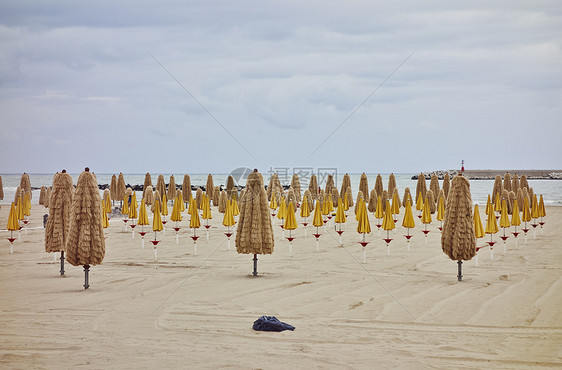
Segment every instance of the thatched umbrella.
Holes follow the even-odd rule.
[[[156,201],[157,199],[160,203],[161,201],[160,192],[157,190],[153,192],[153,197],[151,206],[151,210],[154,214],[155,211]],[[159,204],[159,210],[161,214],[161,204]]]
[[[416,187],[416,194],[415,192],[416,198],[416,203],[418,202],[418,198],[419,198],[421,193],[422,202],[426,197],[427,190],[425,177],[423,173],[418,174],[418,179]]]
[[[431,177],[429,189],[432,190],[434,198],[435,204],[437,201],[437,197],[439,193],[440,187],[439,189],[439,184],[437,175],[434,172]]]
[[[50,204],[50,200],[52,191],[51,187],[48,187],[46,193],[45,199],[44,202],[44,206],[47,208],[49,208]]]
[[[334,190],[335,189],[336,189],[334,182],[333,176],[332,174],[328,174],[325,187],[325,193],[328,194],[332,194]]]
[[[236,193],[237,196],[237,188],[235,187],[234,178],[231,176],[233,175],[229,175],[227,179],[226,189],[229,199],[232,199],[232,194],[235,193]]]
[[[347,198],[347,203],[349,207],[352,207],[354,205],[352,191],[351,186],[348,186],[345,193]]]
[[[453,178],[446,205],[441,244],[443,252],[449,256],[449,258],[458,263],[458,281],[462,281],[462,261],[472,259],[476,253],[476,244],[472,211],[472,202],[469,181],[461,175],[458,175]]]
[[[520,187],[523,188],[527,188],[525,189],[529,190],[529,185],[527,179],[527,177],[524,173],[520,178]]]
[[[520,187],[519,178],[517,174],[514,174],[512,178],[511,191],[515,192],[517,195],[517,192]]]
[[[218,207],[220,202],[220,199],[221,191],[219,186],[215,186],[214,189],[212,198],[212,202],[213,206]]]
[[[274,173],[270,176],[268,187],[267,185],[267,193],[268,200],[271,200],[271,197],[273,193],[275,181],[275,177],[277,177],[277,175],[278,174]]]
[[[165,182],[164,177],[161,173],[158,177],[156,187],[156,189],[154,190],[158,191],[160,203],[162,200],[162,196],[166,194],[167,191]]]
[[[152,186],[148,186],[144,191],[144,195],[145,205],[149,206],[153,204],[154,198],[154,194]]]
[[[17,203],[18,200],[21,196],[23,200],[23,192],[20,186],[18,186],[15,193],[14,199],[14,203]]]
[[[113,174],[111,179],[110,186],[110,190],[111,198],[113,202],[117,199],[118,192],[117,191],[117,178],[115,174]]]
[[[506,190],[508,189],[503,189],[501,196],[501,199],[505,199],[506,201],[507,213],[510,214],[512,213],[512,208],[511,210],[512,205],[510,201],[509,194],[510,193]]]
[[[413,199],[410,192],[410,188],[408,187],[406,187],[404,191],[404,195],[402,199],[403,204],[402,202],[403,207],[406,207],[408,200],[410,201],[410,205],[411,207],[414,203]]]
[[[64,169],[61,173],[55,174],[53,178],[53,189],[49,203],[49,218],[48,216],[45,232],[45,249],[47,253],[54,252],[61,252],[60,256],[61,266],[60,274],[64,276],[64,252],[66,249],[69,232],[70,222],[70,215],[72,203],[72,190],[73,186],[71,177]]]
[[[376,189],[372,189],[370,193],[368,205],[368,211],[372,213],[373,213],[376,211],[377,199],[377,194],[375,190]]]
[[[308,189],[311,195],[311,199],[316,200],[319,194],[319,189],[316,175],[314,174],[312,174],[310,180]]]
[[[295,195],[297,203],[301,203],[302,199],[301,192],[300,180],[297,174],[293,174],[291,182],[291,187],[293,188]]]
[[[199,187],[198,186],[196,193],[195,201],[196,203],[196,208],[200,210],[201,208],[202,210],[203,193],[202,189]]]
[[[210,200],[212,200],[214,195],[215,186],[214,185],[213,178],[212,174],[208,174],[205,190],[205,193],[209,199]]]
[[[167,193],[167,199],[172,202],[175,200],[176,194],[176,190],[175,179],[173,175],[171,175],[169,181]]]
[[[228,198],[227,194],[225,190],[223,190],[220,192],[220,196],[218,210],[221,213],[225,213],[228,205]]]
[[[348,188],[351,187],[351,183],[349,174],[347,172],[342,179],[342,184],[340,190],[340,195],[342,198],[342,200]]]
[[[145,193],[148,186],[152,187],[152,183],[151,176],[149,172],[148,171],[145,175],[143,189],[142,199],[146,198],[145,197]]]
[[[383,211],[386,211],[386,201],[389,200],[389,195],[387,191],[385,190],[382,191],[381,199],[382,203]]]
[[[89,284],[88,279],[89,269],[90,265],[97,265],[102,263],[105,253],[105,239],[102,224],[102,217],[101,200],[97,184],[94,176],[87,167],[79,176],[72,203],[70,218],[70,229],[67,244],[67,258],[68,262],[75,266],[83,265],[85,273],[85,281],[84,288],[88,290]]]
[[[183,179],[182,190],[183,201],[186,206],[189,201],[190,201],[192,193],[191,191],[191,187],[190,176],[187,174],[185,174]]]
[[[523,190],[520,186],[517,190],[516,199],[520,208],[519,208],[520,210],[523,204],[524,199]]]
[[[117,183],[117,199],[123,201],[125,195],[126,189],[126,187],[123,174],[121,171],[118,176]]]
[[[23,173],[20,180],[20,188],[24,190],[25,193],[29,193],[30,200],[32,197],[32,192],[29,175],[27,173]]]
[[[38,204],[40,205],[44,205],[46,193],[46,188],[45,186],[41,186],[40,194]]]
[[[508,213],[511,214],[513,213],[514,202],[517,198],[515,192],[511,191],[508,194]]]
[[[504,174],[503,185],[503,189],[507,190],[509,193],[512,189],[512,185],[511,176],[509,172],[507,172]]]
[[[237,252],[240,254],[254,254],[254,268],[253,275],[257,276],[257,254],[272,254],[274,247],[274,238],[267,200],[267,195],[265,191],[262,178],[256,169],[254,172],[250,173],[246,181],[246,188],[245,201],[242,205],[235,241]]]
[[[306,199],[308,203],[308,206],[309,210],[312,211],[315,209],[314,202],[311,193],[309,189],[306,189],[303,196],[303,202],[306,197]]]
[[[449,192],[450,186],[450,177],[449,173],[446,173],[443,180],[442,188],[444,192],[445,196],[445,205],[446,203]]]
[[[501,194],[503,190],[503,186],[502,179],[500,175],[496,175],[495,180],[493,187],[492,195],[492,203],[496,204],[496,197],[499,196],[501,197]]]
[[[382,193],[384,189],[382,180],[382,176],[379,174],[378,173],[375,182],[375,186],[374,188],[377,194],[378,195],[382,195]]]
[[[290,202],[291,203],[293,204],[293,209],[295,212],[297,208],[297,204],[295,192],[293,188],[291,186],[288,191],[286,200],[288,208]]]
[[[338,189],[335,187],[333,187],[332,190],[332,202],[333,204],[337,204],[337,202],[340,196],[339,193]]]
[[[363,195],[363,199],[365,199],[367,203],[368,201],[369,192],[368,187],[368,180],[367,175],[363,172],[360,178],[359,189],[362,193]]]
[[[392,173],[391,173],[388,180],[388,186],[387,190],[390,195],[394,194],[394,190],[396,189],[396,182],[395,175]]]
[[[435,202],[436,197],[435,197],[433,192],[430,188],[426,193],[426,197],[428,200],[430,211],[431,214],[434,214],[436,211],[436,200]]]

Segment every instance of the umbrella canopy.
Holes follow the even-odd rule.
[[[19,230],[19,221],[17,217],[15,204],[12,201],[8,219],[7,226],[7,230],[11,231],[15,231]]]
[[[262,177],[256,170],[248,175],[246,182],[246,189],[245,200],[242,204],[242,208],[240,214],[239,224],[236,233],[236,248],[238,253],[247,254],[272,254],[274,247],[274,238],[267,200],[267,195],[264,187]]]
[[[386,209],[382,224],[382,225],[383,230],[391,230],[395,229],[395,223],[393,219],[392,213],[392,209],[388,200],[387,199]]]
[[[226,189],[228,197],[231,198],[233,193],[236,192],[237,194],[237,188],[236,190],[234,180],[232,176],[233,175],[229,175],[227,179]]]
[[[198,228],[201,226],[198,209],[192,208],[192,211],[190,219],[190,228]]]
[[[425,198],[422,215],[421,222],[424,224],[429,224],[432,222],[431,211],[429,200],[429,198]]]
[[[202,209],[203,192],[201,188],[199,187],[198,186],[196,193],[195,200],[197,209]],[[228,195],[228,192],[227,193]]]
[[[348,207],[352,207],[354,204],[353,200],[352,191],[351,187],[348,187],[346,191],[347,199],[347,201]]]
[[[365,198],[369,196],[368,184],[368,180],[367,176],[364,172],[361,174],[359,186],[359,191],[361,191],[363,195],[363,199],[367,201],[369,200]]]
[[[439,184],[437,175],[434,172],[431,177],[429,189],[430,190],[433,192],[434,197],[438,197],[437,196],[439,193],[440,187],[439,189]],[[435,198],[434,201],[435,204],[437,202],[437,198]]]
[[[16,209],[16,213],[18,220],[22,220],[25,218],[24,211],[23,199],[21,195],[17,198]]]
[[[143,200],[145,201],[145,205],[152,205],[154,201],[154,194],[152,186],[148,186],[145,190],[144,188],[144,195]]]
[[[502,200],[506,200],[505,206],[507,209],[507,213],[510,214],[511,214],[512,210],[511,208],[512,206],[509,199],[509,193],[505,188],[502,192],[501,197]],[[503,202],[502,204],[502,210],[503,208]]]
[[[300,216],[304,218],[309,217],[310,215],[310,211],[308,198],[307,197],[305,193],[305,198],[304,196],[303,201],[300,208]],[[271,206],[270,207],[271,209]]]
[[[543,197],[542,193],[540,196],[539,205],[539,217],[545,217],[546,215],[546,211],[543,198]]]
[[[123,215],[129,215],[129,204],[127,195],[125,195],[120,199],[123,199],[123,203],[122,207],[121,212]]]
[[[320,204],[316,204],[316,205],[313,218],[313,226],[318,227],[319,227],[323,226],[323,222],[321,208]]]
[[[272,196],[269,204],[269,208],[272,210],[276,210],[278,207],[276,199],[276,196]]]
[[[114,200],[119,199],[117,196],[117,178],[115,174],[113,174],[111,180],[110,186],[110,190],[111,198]]]
[[[173,175],[171,175],[169,181],[168,189],[167,194],[167,199],[173,200],[176,196],[176,190],[175,179]]]
[[[402,199],[403,205],[403,207],[406,207],[407,202],[410,201],[410,205],[411,207],[414,203],[413,199],[410,192],[410,188],[408,187],[406,187],[404,193],[404,195]]]
[[[47,208],[49,208],[51,193],[52,190],[51,187],[48,187],[46,192],[46,196],[44,202],[44,206]]]
[[[377,176],[375,182],[375,186],[374,188],[377,194],[382,196],[382,193],[384,189],[383,187],[383,183],[382,178],[380,174],[377,174]]]
[[[506,172],[504,176],[503,183],[503,189],[508,191],[508,192],[512,191],[512,185],[511,176],[509,172]]]
[[[218,209],[220,213],[225,213],[228,203],[228,199],[227,194],[225,190],[222,190],[220,194],[219,203],[219,209]]]
[[[376,211],[377,199],[377,194],[375,189],[372,189],[369,196],[368,205],[367,207],[369,212],[373,213]]]
[[[26,192],[24,195],[23,202],[23,207],[24,215],[26,216],[30,216],[31,206],[31,202],[30,197],[31,193]]]
[[[105,240],[102,223],[102,218],[101,199],[96,181],[94,176],[87,167],[79,176],[73,198],[70,216],[70,228],[67,243],[67,261],[75,266],[82,265],[96,265],[101,264],[105,255]]]
[[[175,222],[182,222],[181,205],[183,203],[182,199],[178,197],[175,197],[174,199],[172,211],[170,219]]]
[[[18,199],[21,195],[23,202],[23,194],[22,190],[20,186],[18,186],[15,193],[14,201],[17,205]]]
[[[358,215],[358,209],[360,206],[360,201],[363,200],[364,200],[363,193],[360,189],[357,194],[357,196],[354,211],[355,214]],[[323,211],[323,214],[327,214],[329,213],[324,213]]]
[[[111,207],[111,200],[109,188],[104,190],[102,201],[103,200],[102,206],[105,213],[110,213],[112,212]]]
[[[503,228],[508,228],[511,226],[510,221],[508,216],[506,200],[504,198],[502,201],[502,207],[499,226]]]
[[[283,196],[279,204],[279,209],[277,214],[277,218],[280,219],[284,219],[287,211],[287,207],[286,204],[285,199]]]
[[[319,190],[317,178],[315,174],[312,174],[310,179],[309,184],[308,190],[310,191],[311,197],[313,200],[317,200],[316,199],[319,194]]]
[[[70,175],[65,172],[55,174],[53,178],[51,197],[49,204],[49,215],[45,230],[45,249],[47,253],[54,252],[65,251],[70,227],[70,216],[72,204],[73,182]]]
[[[486,227],[485,232],[487,234],[494,234],[498,232],[499,230],[496,219],[493,215],[489,215],[487,219]]]
[[[519,213],[519,211],[518,202],[516,198],[514,201],[512,213],[511,225],[514,226],[519,226],[521,223],[521,219]]]
[[[439,221],[443,221],[444,219],[445,208],[444,201],[444,197],[440,197],[438,203],[437,210],[437,214],[436,219]]]
[[[340,190],[340,195],[343,199],[343,195],[346,193],[347,189],[351,187],[351,183],[349,174],[347,172],[342,179],[342,184]],[[348,205],[350,206],[354,205],[352,204]],[[346,209],[347,211],[347,208]]]
[[[155,197],[154,204],[153,227],[153,231],[158,232],[158,231],[162,231],[164,228],[162,221],[160,207],[160,199],[156,198]]]
[[[274,173],[270,176],[268,187],[267,185],[267,192],[266,192],[268,200],[270,200],[274,190],[275,182],[275,177],[277,177],[277,175],[278,174]]]
[[[156,191],[158,191],[161,197],[166,194],[167,191],[165,182],[164,177],[161,173],[158,177],[156,187]],[[160,198],[160,202],[162,202],[162,198]]]
[[[297,210],[296,209],[297,207],[297,203],[295,193],[293,188],[291,187],[290,187],[287,193],[286,203],[292,203],[293,205],[293,209]]]
[[[405,228],[413,228],[415,227],[415,223],[414,219],[411,204],[409,199],[406,203],[405,209],[405,213],[402,225]]]
[[[489,193],[488,196],[488,197],[485,210],[485,214],[488,215],[493,215],[494,209],[493,204],[491,201],[491,197]]]
[[[474,230],[475,238],[483,238],[485,235],[481,220],[479,213],[479,208],[477,204],[476,204],[474,208],[474,218],[473,216]]]
[[[212,219],[211,207],[210,206],[210,201],[207,195],[204,195],[204,199],[203,208],[202,218],[206,220]],[[234,205],[236,201],[233,198],[233,201]]]
[[[237,200],[236,193],[233,193],[232,202],[232,207],[233,214],[234,216],[238,216],[240,214],[240,210],[239,209]]]
[[[368,217],[367,209],[366,206],[365,201],[361,199],[360,202],[360,207],[358,213],[359,216],[358,221],[357,232],[361,234],[367,234],[371,232],[370,223]]]
[[[430,212],[432,214],[434,214],[436,211],[435,193],[430,189],[428,189],[426,194],[426,198],[428,201]]]
[[[123,199],[125,195],[126,189],[126,187],[123,174],[121,171],[118,176],[117,182],[117,186],[116,191],[117,192],[115,200],[116,199]]]
[[[342,197],[338,198],[338,205],[335,218],[335,223],[344,223],[346,222],[346,218],[345,211],[343,207],[343,203],[341,198]]]
[[[416,202],[418,202],[418,200],[421,196],[423,203],[423,199],[425,199],[427,190],[425,177],[422,172],[418,175],[418,179],[416,187]]]
[[[176,193],[176,198],[179,198],[178,201],[180,205],[179,207],[180,211],[180,213],[184,211],[185,211],[185,204],[183,201],[183,196],[182,191],[178,189]]]
[[[185,174],[183,179],[182,188],[183,203],[187,203],[190,201],[191,197],[191,187],[190,176],[187,174]]]
[[[227,205],[224,214],[223,220],[222,222],[224,226],[230,227],[235,225],[234,215],[233,214],[231,205],[230,207],[230,202],[227,202]]]
[[[213,178],[212,174],[208,174],[207,179],[205,190],[205,193],[210,201],[211,200],[213,199],[214,190],[215,186],[214,185]]]
[[[501,202],[501,198],[500,194],[496,194],[496,195],[497,196],[493,197],[494,201],[493,210],[496,212],[501,212],[502,207]]]
[[[498,197],[501,193],[503,189],[503,185],[501,176],[500,175],[496,175],[493,187],[492,196],[492,201],[495,205],[496,203],[496,197]],[[501,204],[500,202],[500,206],[501,208]]]
[[[284,224],[283,228],[286,230],[294,230],[297,228],[297,224],[295,214],[295,210],[292,202],[289,202],[287,211],[286,216],[284,219]]]
[[[540,217],[538,203],[536,195],[534,195],[532,199],[531,213],[531,217],[533,218],[537,218]]]
[[[449,192],[450,186],[450,177],[448,173],[446,173],[444,177],[443,182],[442,188],[444,192],[445,196],[445,205],[446,203]]]
[[[472,202],[469,181],[461,175],[458,175],[453,178],[447,199],[443,229],[441,237],[441,244],[443,252],[449,256],[449,258],[455,261],[469,260],[476,255],[476,244],[472,211]]]
[[[149,225],[149,221],[145,202],[143,198],[141,201],[141,204],[139,210],[138,222],[136,223],[139,225]]]
[[[384,211],[383,209],[381,196],[378,196],[377,199],[377,204],[375,214],[375,218],[380,219],[384,217]]]
[[[513,213],[514,202],[517,198],[515,192],[511,191],[509,193],[508,209],[508,213],[511,214]]]
[[[138,207],[137,203],[136,192],[133,192],[131,196],[131,201],[129,207],[129,218],[132,219],[136,219],[138,216],[137,207]]]
[[[169,213],[168,214],[167,198],[165,194],[163,194],[162,197],[162,201],[161,205],[162,205],[161,209],[161,213],[163,216],[167,216]]]
[[[529,185],[527,180],[527,176],[524,174],[520,177],[519,182],[519,186],[522,188],[527,188],[525,189],[529,190]]]
[[[221,191],[219,186],[215,186],[214,188],[212,200],[213,206],[218,207],[220,202],[220,197]]]
[[[32,192],[29,175],[27,173],[23,173],[20,180],[20,187],[24,192],[25,193],[29,193],[30,198],[31,200]]]
[[[342,199],[344,210],[345,211],[349,210],[349,205],[348,201],[349,197],[348,196],[347,191],[341,194],[343,198]]]
[[[46,193],[46,188],[45,186],[41,186],[40,194],[38,204],[43,205],[44,205]]]
[[[146,190],[149,186],[152,187],[152,183],[151,176],[149,172],[148,171],[145,175],[143,189],[142,199],[146,198],[145,197],[145,194]]]
[[[103,209],[104,208],[104,204],[103,200],[101,205],[102,209],[102,225],[103,228],[107,228],[109,225],[109,220],[107,216],[107,211],[106,213]]]
[[[392,198],[392,200],[391,213],[397,215],[400,213],[400,199],[399,199],[397,190],[395,187],[394,192]]]
[[[514,174],[512,178],[512,182],[511,187],[512,191],[516,193],[517,195],[517,192],[520,187],[519,178],[517,174]]]
[[[298,203],[300,203],[302,200],[301,193],[301,189],[299,177],[297,174],[293,174],[291,182],[291,186],[293,189],[295,194],[295,198]]]
[[[416,202],[416,210],[420,211],[424,209],[424,198],[420,192],[418,195]]]
[[[388,189],[387,189],[389,194],[393,194],[396,189],[396,182],[395,175],[392,173],[391,173],[388,180]]]

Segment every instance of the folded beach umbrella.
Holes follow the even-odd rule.
[[[270,198],[271,199],[269,205],[270,210],[271,208],[272,216],[275,216],[276,212],[276,211],[278,207],[276,199],[277,198],[275,195]]]
[[[339,225],[338,229],[336,231],[339,235],[339,245],[342,246],[342,242],[341,237],[342,233],[344,232],[341,227],[342,223],[346,223],[346,217],[342,199],[339,196],[338,201],[338,205],[334,222]]]
[[[68,238],[70,225],[70,216],[72,203],[73,183],[71,176],[65,170],[54,175],[53,180],[51,196],[49,203],[49,215],[45,230],[45,248],[46,252],[61,252],[60,258],[61,262],[61,267],[60,274],[64,276],[64,253],[66,250],[66,243]]]
[[[120,172],[117,179],[117,186],[116,190],[117,196],[116,194],[116,199],[124,199],[125,194],[126,190],[126,187],[123,174],[124,173]]]
[[[394,215],[398,215],[400,212],[400,200],[398,194],[397,189],[395,188],[392,198],[391,213]]]
[[[137,207],[138,207],[136,195],[136,192],[132,192],[131,199],[131,201],[129,205],[129,218],[133,220],[135,220],[138,216]]]
[[[372,189],[370,193],[370,194],[367,206],[368,211],[374,214],[374,213],[376,210],[377,198],[377,194],[375,189]]]
[[[528,197],[524,197],[523,200],[523,205],[521,219],[524,223],[524,227],[523,229],[525,236],[525,242],[527,242],[527,233],[529,230],[527,226],[527,222],[531,221],[531,213],[529,207],[529,202]]]
[[[167,203],[167,198],[166,194],[162,194],[161,207],[162,222],[164,226],[167,223],[166,218],[169,214]],[[165,227],[164,229],[164,234],[165,232]]]
[[[444,177],[442,188],[444,192],[445,196],[445,205],[446,205],[450,187],[450,177],[449,173],[446,173]]]
[[[192,193],[191,192],[191,187],[190,176],[187,174],[185,174],[183,180],[182,186],[182,190],[183,202],[186,204],[190,201]]]
[[[388,180],[388,193],[389,195],[395,193],[393,192],[397,189],[396,186],[396,182],[395,175],[392,173],[391,173]]]
[[[381,196],[384,189],[383,186],[382,178],[380,174],[377,174],[377,176],[375,182],[375,186],[374,188],[377,193],[377,195]]]
[[[359,187],[359,191],[361,191],[363,195],[363,199],[367,199],[368,195],[369,197],[368,184],[368,180],[367,176],[364,171],[361,175],[360,180]]]
[[[493,216],[494,212],[493,202],[492,204],[491,199],[490,193],[489,195],[488,193],[488,197],[485,210],[485,214],[488,216]]]
[[[300,215],[304,220],[302,223],[304,227],[304,236],[306,239],[307,233],[306,227],[308,224],[307,218],[310,216],[310,211],[309,204],[308,195],[305,191],[305,193],[302,199],[302,203],[300,209]]]
[[[181,194],[180,194],[174,198],[173,206],[171,216],[171,221],[175,222],[175,226],[172,228],[175,230],[176,234],[176,244],[180,243],[179,242],[179,237],[178,233],[181,228],[178,223],[182,221],[182,213],[181,215],[182,210],[181,209],[183,205],[183,200],[181,196]]]
[[[44,205],[46,193],[46,188],[45,186],[41,186],[40,194],[38,204],[40,205]]]
[[[499,226],[504,229],[503,230],[503,236],[500,236],[504,244],[504,255],[506,252],[506,241],[508,237],[507,235],[506,237],[506,228],[510,228],[511,226],[507,210],[508,208],[506,203],[507,203],[506,199],[502,199],[502,207]]]
[[[472,202],[469,181],[461,175],[458,175],[453,178],[447,199],[443,229],[441,237],[441,244],[443,252],[448,255],[451,260],[457,261],[458,267],[458,281],[462,281],[462,261],[472,259],[476,253],[476,245],[473,216],[472,213]]]
[[[159,192],[161,198],[167,193],[165,192],[167,191],[165,182],[164,177],[161,173],[158,177],[156,186],[156,190]],[[160,197],[160,202],[162,202],[162,198],[161,199]]]
[[[442,231],[443,222],[444,218],[445,208],[444,201],[444,197],[440,195],[437,208],[437,214],[436,219],[441,222],[440,223],[439,230]]]
[[[363,263],[367,262],[366,261],[366,247],[368,243],[365,239],[366,235],[371,232],[370,223],[368,218],[368,214],[366,206],[365,201],[361,199],[360,202],[360,207],[358,211],[359,215],[358,225],[357,228],[357,232],[362,235],[362,239],[359,243],[363,248]]]
[[[237,195],[236,197],[237,192],[234,192],[231,201],[232,199],[232,207],[233,216],[238,216],[240,213],[239,206],[238,208]]]
[[[309,190],[311,194],[311,198],[314,200],[316,200],[316,199],[319,194],[319,189],[316,175],[312,173],[309,183],[308,191]]]
[[[228,244],[228,248],[230,251],[230,237],[231,237],[233,233],[231,232],[230,228],[235,225],[235,222],[232,210],[231,203],[227,201],[227,205],[224,214],[223,221],[223,225],[227,227],[227,232],[224,234],[227,236]],[[272,197],[273,200],[276,197]]]
[[[0,175],[0,200],[3,200],[4,198],[4,194],[2,181],[2,177]]]
[[[109,189],[105,189],[103,195],[103,200],[102,198],[103,204],[103,210],[108,214],[112,212],[111,207],[111,200],[110,191]]]
[[[491,251],[491,258],[493,261],[493,246],[495,243],[493,240],[493,234],[497,233],[499,230],[497,223],[497,221],[495,217],[489,215],[487,219],[486,227],[485,232],[486,234],[490,234],[490,241],[486,243],[488,243],[490,247]]]
[[[144,195],[143,199],[145,202],[145,206],[150,206],[153,204],[154,200],[154,194],[152,186],[148,186],[144,191]]]
[[[503,189],[508,191],[508,192],[512,191],[512,183],[511,176],[509,172],[506,172],[504,176],[503,183]]]
[[[422,172],[418,175],[418,179],[416,187],[416,205],[419,201],[420,196],[422,199],[422,205],[426,196],[426,194],[427,190],[425,177]]]
[[[117,193],[117,178],[115,174],[113,174],[111,179],[110,188],[110,193],[112,201],[115,201],[117,198],[118,191]]]
[[[416,200],[416,209],[418,212],[418,217],[421,218],[422,216],[422,214],[421,214],[424,208],[424,195],[423,197],[421,193],[422,192],[418,193],[418,196]]]
[[[414,236],[409,234],[409,229],[414,228],[415,224],[410,200],[407,200],[405,208],[405,212],[403,221],[402,226],[406,228],[407,230],[407,235],[403,235],[407,238],[408,251],[410,250],[410,246],[409,242],[411,237],[413,237]]]
[[[17,199],[16,208],[16,212],[18,220],[22,221],[25,217],[24,210],[23,197],[20,195]]]
[[[225,213],[228,203],[228,198],[227,194],[225,190],[222,190],[220,194],[219,203],[218,209],[219,213]],[[190,206],[191,208],[191,203]]]
[[[10,232],[10,236],[8,239],[10,243],[10,254],[14,253],[13,252],[13,242],[17,239],[13,237],[13,233],[14,231],[18,231],[20,229],[19,222],[17,215],[15,204],[12,201],[8,219],[7,226],[7,230],[11,231]]]
[[[340,190],[340,195],[343,197],[347,191],[347,189],[351,187],[351,183],[349,174],[347,172],[342,179],[342,184]],[[350,204],[344,209],[347,211],[349,206],[352,206],[352,204]],[[345,207],[345,202],[344,205]]]
[[[291,187],[293,188],[297,202],[300,203],[302,202],[301,193],[301,189],[299,177],[297,174],[293,174],[291,182]]]
[[[407,186],[404,191],[404,195],[402,200],[403,204],[403,207],[406,207],[406,203],[407,203],[409,199],[410,203],[410,207],[411,206],[415,204],[411,195],[409,186],[408,188]]]
[[[160,207],[161,201],[160,197],[154,197],[153,214],[153,226],[152,228],[154,232],[154,240],[151,240],[154,250],[154,259],[156,262],[157,256],[157,246],[160,241],[157,238],[157,232],[163,231],[164,227],[161,216],[161,209]],[[156,194],[159,192],[156,190]]]
[[[389,236],[389,231],[391,230],[395,230],[395,223],[393,219],[392,206],[391,208],[390,203],[387,199],[387,203],[385,213],[382,224],[382,228],[387,232],[387,236],[386,239],[384,239],[387,245],[387,255],[390,255],[389,245],[392,239]]]
[[[531,216],[533,220],[532,227],[533,225],[534,233],[534,239],[536,239],[536,228],[538,225],[536,220],[540,217],[539,206],[536,194],[533,194],[532,198],[531,212]]]
[[[496,175],[493,187],[492,196],[492,202],[495,206],[496,202],[496,198],[501,195],[503,189],[503,185],[501,176],[500,175]],[[501,208],[501,203],[500,206]]]
[[[102,211],[102,226],[104,229],[108,227],[109,225],[109,221],[107,215],[107,214],[103,208],[104,208],[104,204],[103,199],[101,203]]]
[[[142,248],[144,248],[144,237],[146,234],[146,232],[144,232],[144,226],[149,224],[148,214],[147,213],[145,201],[143,198],[139,209],[138,222],[137,224],[141,226],[141,230],[139,233],[141,236],[142,244]]]
[[[318,251],[319,247],[318,245],[319,241],[318,240],[321,235],[319,231],[319,227],[323,226],[322,212],[321,208],[322,208],[319,202],[317,202],[317,203],[314,210],[313,221],[313,226],[316,227],[316,232],[317,233],[313,234],[316,240],[316,248]]]
[[[543,226],[545,223],[543,218],[546,217],[546,211],[544,202],[542,193],[540,196],[539,205],[539,216],[541,219],[539,223],[541,225],[541,229],[543,229]]]
[[[496,194],[495,198],[493,198],[494,200],[493,210],[498,213],[498,217],[501,211],[502,207],[501,202],[501,198],[500,194]]]
[[[514,232],[511,233],[514,235],[515,240],[515,244],[517,247],[517,237],[519,234],[519,232],[517,232],[517,226],[521,226],[521,222],[519,208],[517,199],[514,199],[512,211],[511,225],[514,226]]]
[[[29,193],[29,194],[30,200],[32,196],[32,192],[29,175],[27,173],[23,173],[20,180],[20,188],[23,189],[24,193]]]
[[[185,205],[185,204],[183,201],[183,195],[182,191],[178,189],[176,193],[176,198],[179,198],[178,201],[180,205],[179,207],[180,213],[184,212],[186,210]],[[218,206],[218,202],[217,200],[217,204]]]
[[[349,209],[349,203],[348,201],[349,197],[347,191],[346,191],[342,193],[341,192],[342,199],[342,203],[344,211],[348,211]]]
[[[128,217],[129,213],[129,204],[127,195],[125,195],[120,199],[123,199],[122,207],[121,209],[121,213],[127,217]]]
[[[210,227],[209,220],[212,219],[212,215],[210,203],[211,202],[208,196],[205,193],[204,198],[204,200],[202,216],[202,217],[205,221],[206,219],[204,227],[206,228],[206,233],[207,241],[209,238],[209,233],[208,231]],[[235,204],[235,199],[232,199],[233,203]]]
[[[26,192],[24,195],[23,207],[24,215],[26,216],[30,216],[31,206],[30,192]]]
[[[429,189],[430,190],[432,191],[434,196],[437,197],[439,193],[440,187],[439,189],[439,184],[437,175],[434,172],[431,177]],[[437,202],[437,198],[435,198],[434,201],[435,204]]]
[[[474,214],[473,218],[474,222],[474,230],[475,238],[478,239],[483,238],[485,235],[484,229],[482,225],[481,219],[479,213],[479,208],[477,204],[476,204],[474,208]],[[478,267],[478,252],[481,247],[476,247],[475,264],[476,267]]]
[[[189,237],[191,237],[194,243],[194,254],[197,255],[197,245],[196,243],[199,236],[196,235],[196,231],[201,225],[200,219],[199,216],[199,212],[197,208],[193,206],[192,211],[190,215],[190,227],[193,231],[193,235]],[[206,198],[204,194],[201,197],[201,205],[203,206],[206,201]]]
[[[105,253],[105,239],[102,224],[102,216],[101,199],[96,180],[93,174],[87,168],[79,176],[73,198],[70,216],[70,227],[66,249],[68,262],[74,266],[83,265],[85,274],[85,281],[84,288],[88,290],[89,286],[88,278],[90,265],[97,265],[102,263]]]
[[[424,225],[424,230],[422,230],[425,236],[425,243],[427,246],[427,234],[431,231],[427,229],[427,226],[432,222],[431,211],[429,200],[429,197],[426,197],[425,199],[423,208],[422,213],[421,221]]]
[[[285,218],[284,219],[284,225],[283,229],[285,230],[289,230],[289,235],[287,238],[289,242],[289,255],[292,256],[292,242],[294,239],[294,237],[292,237],[292,230],[294,230],[297,228],[297,224],[295,214],[295,210],[292,202],[289,202]]]
[[[214,192],[214,185],[213,178],[212,174],[208,174],[206,185],[205,192],[209,199],[210,200],[214,199],[213,198]]]
[[[246,189],[245,200],[242,205],[238,227],[236,231],[236,249],[239,254],[254,254],[254,268],[253,275],[257,276],[257,254],[272,254],[274,247],[274,238],[267,200],[267,195],[264,186],[262,177],[255,169],[254,172],[250,173],[246,181]]]

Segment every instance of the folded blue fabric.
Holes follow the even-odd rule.
[[[253,329],[257,331],[269,331],[280,332],[286,330],[291,330],[291,331],[295,329],[295,327],[289,324],[279,321],[276,317],[272,316],[262,316],[257,320],[253,323]]]

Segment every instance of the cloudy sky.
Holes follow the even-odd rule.
[[[462,158],[468,168],[562,168],[562,3],[558,1],[288,1],[10,1],[0,0],[0,173],[50,173],[64,168],[76,173],[88,165],[98,173],[127,172],[220,173],[236,167],[335,167],[348,172],[410,172],[457,168]]]

